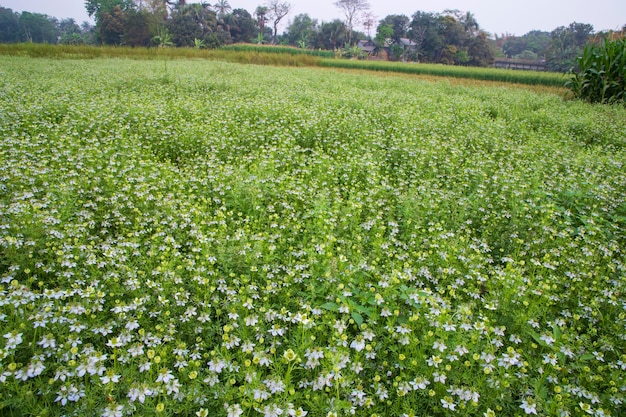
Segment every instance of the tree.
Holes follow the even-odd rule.
[[[478,23],[475,18],[474,14],[468,11],[463,15],[462,15],[459,21],[463,26],[466,32],[472,36],[477,35],[480,28]]]
[[[482,66],[484,67],[493,65],[494,59],[494,52],[489,41],[487,32],[480,30],[469,41],[467,51],[468,51],[469,59],[468,64],[474,66]]]
[[[295,17],[286,30],[286,36],[287,40],[290,45],[295,45],[306,48],[309,44],[316,37],[318,23],[316,19],[312,19],[308,14],[300,14]]]
[[[273,43],[276,44],[277,42],[277,35],[278,25],[281,20],[290,12],[291,8],[291,4],[287,2],[283,2],[279,0],[269,0],[267,4],[268,12],[268,17],[272,20],[273,24]]]
[[[223,17],[230,30],[230,36],[233,42],[252,42],[257,33],[257,29],[255,23],[255,21],[247,10],[243,9],[235,9],[230,13]]]
[[[545,57],[551,41],[550,34],[547,32],[535,30],[531,31],[524,35],[526,39],[527,46],[526,50],[529,50],[542,57]]]
[[[248,11],[238,8],[240,9],[234,9],[231,14],[226,15],[224,19],[229,28],[232,41],[236,43],[241,42],[251,43],[257,34],[257,29],[254,20]]]
[[[121,44],[124,28],[125,12],[134,8],[134,4],[132,0],[86,0],[85,5],[88,15],[95,18],[96,22],[96,32],[100,42],[107,44]]]
[[[217,17],[222,18],[230,12],[232,11],[232,7],[230,5],[227,0],[219,0],[214,6],[214,7],[217,12]]]
[[[61,35],[66,34],[75,34],[73,33],[79,34],[81,33],[81,29],[80,27],[73,18],[65,18],[67,19],[62,19],[59,23],[58,27],[61,34]]]
[[[176,8],[167,24],[168,29],[173,41],[176,46],[181,46],[194,47],[196,39],[204,40],[206,47],[217,47],[224,43],[224,35],[218,27],[218,20],[215,12],[209,9],[209,5],[205,3],[192,3]]]
[[[81,27],[76,23],[74,19],[68,18],[60,21],[58,27],[60,35],[58,42],[60,44],[83,44],[84,42],[83,36],[81,31]]]
[[[347,39],[347,43],[350,44],[352,43],[352,37],[355,25],[359,19],[360,16],[370,9],[369,3],[365,0],[338,0],[333,4],[342,10],[346,19],[345,24],[348,34]]]
[[[363,26],[367,31],[367,35],[368,39],[371,39],[371,30],[376,24],[376,16],[372,13],[368,11],[368,12],[363,13],[362,18],[362,22]]]
[[[527,40],[525,37],[508,37],[502,47],[504,54],[509,58],[515,57],[523,52],[523,51],[528,49]]]
[[[332,50],[336,50],[347,43],[348,35],[345,24],[340,20],[336,19],[330,22],[323,22],[320,27],[314,47],[317,48]]]
[[[588,42],[593,31],[593,26],[589,24],[585,24],[574,22],[567,27],[561,26],[552,31],[550,35],[552,41],[546,58],[548,70],[561,72],[565,72],[576,66],[576,58],[581,55],[584,47]]]
[[[97,24],[100,19],[102,13],[108,13],[112,12],[115,7],[119,7],[123,11],[125,11],[134,8],[133,0],[86,0],[85,3],[86,11],[90,17],[95,17]]]
[[[384,19],[380,21],[379,26],[390,26],[393,32],[390,37],[394,43],[399,43],[401,38],[407,37],[407,33],[409,28],[410,19],[405,15],[387,15]]]
[[[440,16],[436,14],[419,11],[412,16],[412,20],[410,26],[409,36],[416,44],[416,52],[419,61],[432,62],[437,62],[444,44],[444,39],[440,32]]]
[[[260,35],[258,39],[262,40],[265,34],[265,25],[268,20],[268,15],[269,9],[265,6],[258,6],[255,11],[255,15],[257,19],[257,24],[259,28],[259,35]]]
[[[36,43],[44,43],[57,44],[57,37],[59,36],[58,23],[56,19],[43,14],[26,12],[23,12],[19,17],[19,22],[21,38],[20,40]]]
[[[126,23],[126,14],[119,6],[115,6],[111,11],[103,12],[100,14],[98,34],[101,42],[110,45],[118,45],[122,44],[123,40],[124,31]]]
[[[126,13],[126,18],[124,22],[124,26],[123,43],[129,46],[149,46],[152,38],[150,23],[151,14],[143,10],[131,10]]]
[[[20,34],[19,15],[9,8],[0,7],[0,43],[12,43],[20,41]]]

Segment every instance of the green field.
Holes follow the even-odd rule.
[[[317,68],[278,68],[199,60],[53,59],[0,56],[0,416],[87,416],[409,416],[624,415],[626,411],[626,259],[626,108],[595,106],[516,88],[456,85],[397,77],[357,74]]]

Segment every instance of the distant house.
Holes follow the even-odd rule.
[[[375,43],[371,40],[360,40],[357,45],[358,47],[359,48],[369,56],[371,56],[375,50],[377,48],[376,47]]]
[[[402,60],[406,62],[406,56],[408,52],[415,49],[418,44],[410,39],[406,38],[400,38],[398,43],[394,43],[392,39],[388,39],[385,43],[382,49],[385,53],[386,57],[387,56],[391,55],[391,48],[396,45],[402,48]],[[376,44],[371,40],[360,40],[357,45],[358,49],[359,48],[369,56],[373,55],[377,48]]]
[[[403,47],[402,60],[404,62],[406,62],[406,58],[407,52],[412,50],[416,48],[417,47],[417,43],[407,38],[400,38],[399,41],[399,45]]]
[[[493,65],[497,68],[509,69],[522,70],[526,70],[545,71],[546,69],[545,61],[526,60],[520,59],[496,58]]]
[[[417,46],[417,43],[407,38],[400,38],[400,40],[399,44],[405,48],[413,48]]]

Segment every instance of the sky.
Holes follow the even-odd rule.
[[[415,11],[440,12],[447,9],[455,9],[472,12],[482,29],[493,34],[505,34],[522,35],[532,30],[551,31],[560,26],[566,26],[573,22],[593,24],[595,31],[619,29],[626,24],[626,0],[620,0],[443,0],[435,1],[429,0],[369,0],[372,14],[379,20],[390,14],[404,14],[410,17]],[[79,24],[84,21],[90,21],[84,7],[84,0],[0,0],[0,6],[12,9],[17,12],[27,11],[46,14],[60,19],[70,17],[75,19]],[[319,21],[330,21],[336,18],[344,19],[342,13],[334,4],[336,0],[287,0],[292,6],[292,11],[285,20],[293,19],[297,14],[306,13]],[[263,4],[266,0],[228,0],[232,8],[243,8],[253,13],[257,6]],[[281,29],[287,27],[284,23]]]

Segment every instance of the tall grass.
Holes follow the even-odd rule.
[[[530,71],[518,71],[489,68],[465,67],[428,64],[413,64],[373,61],[363,61],[323,58],[328,55],[332,56],[332,51],[313,51],[280,46],[270,46],[243,44],[214,49],[172,48],[139,48],[104,46],[32,44],[25,43],[21,44],[0,44],[0,55],[80,59],[107,58],[149,59],[208,59],[247,64],[282,66],[314,66],[355,70],[362,70],[457,78],[541,86],[563,86],[567,79],[562,74]]]
[[[262,45],[252,44],[235,44],[221,47],[220,49],[228,51],[247,52],[270,53],[298,55],[308,55],[325,58],[334,58],[334,52],[325,50],[315,50],[296,48],[288,46]]]
[[[225,49],[162,48],[138,48],[107,46],[37,44],[32,43],[24,43],[20,44],[0,44],[0,55],[58,58],[81,59],[108,58],[147,59],[211,59],[237,63],[263,65],[290,66],[319,66],[319,58],[306,54],[294,54],[274,52],[270,50],[264,51]]]
[[[532,71],[519,71],[490,68],[466,67],[435,64],[412,64],[392,62],[376,61],[359,61],[351,60],[323,59],[321,63],[324,67],[367,70],[374,71],[393,72],[423,75],[428,75],[444,77],[466,78],[479,80],[515,83],[534,85],[563,86],[566,80],[563,75],[555,73]]]

